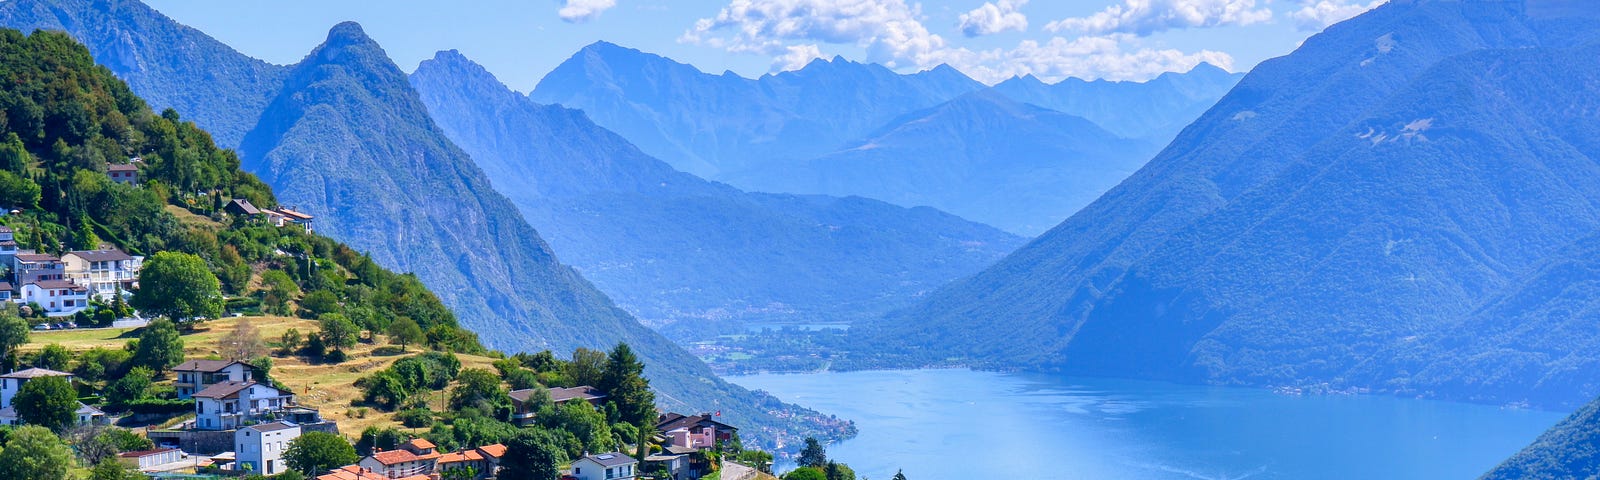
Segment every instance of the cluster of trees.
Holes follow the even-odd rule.
[[[845,464],[829,460],[826,455],[825,447],[814,437],[807,437],[803,448],[796,460],[799,467],[784,475],[782,480],[855,480],[856,476],[853,470]],[[892,480],[906,480],[906,476],[898,470]]]
[[[102,396],[105,409],[113,411],[146,408],[167,411],[174,411],[191,407],[190,402],[177,400],[170,387],[156,388],[154,378],[182,361],[184,342],[173,323],[164,319],[155,320],[140,330],[137,338],[129,341],[121,348],[96,347],[76,354],[57,344],[46,345],[39,352],[26,356],[19,354],[18,348],[29,341],[30,331],[26,322],[9,309],[0,308],[0,363],[9,368],[28,366],[60,371],[69,371],[78,377],[85,392],[80,392],[61,378],[41,378],[26,383],[18,400],[30,402],[27,408],[18,408],[26,423],[54,428],[71,423],[81,393]]]
[[[146,477],[139,472],[116,461],[116,455],[121,452],[151,449],[153,445],[148,439],[125,429],[103,426],[84,426],[58,432],[41,425],[29,425],[18,427],[0,427],[0,477],[17,479],[64,480],[71,478],[85,478],[89,480],[142,480]],[[72,477],[71,472],[78,466],[88,467],[87,477]]]

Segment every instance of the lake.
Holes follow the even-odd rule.
[[[1376,396],[1287,396],[1260,389],[1179,385],[1170,383],[986,372],[952,369],[732,376],[728,380],[822,412],[857,421],[860,435],[828,448],[829,458],[849,464],[859,476],[887,480],[901,468],[909,480],[1026,479],[1474,479],[1525,445],[1566,414],[1470,404]]]

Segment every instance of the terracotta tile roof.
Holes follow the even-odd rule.
[[[387,466],[408,462],[420,461],[424,459],[409,451],[401,449],[375,452],[370,456],[380,463]]]
[[[316,477],[316,480],[429,480],[430,477],[423,475],[416,475],[404,477],[396,479],[392,479],[384,475],[367,470],[355,465],[348,465],[331,471],[327,474]]]
[[[124,172],[128,171],[132,171],[137,172],[138,168],[136,165],[128,164],[111,164],[107,167],[110,172],[122,171]]]
[[[437,463],[443,465],[473,461],[480,461],[485,458],[477,450],[466,450],[466,451],[444,454],[438,459]]]
[[[414,449],[420,450],[437,448],[436,446],[428,440],[420,438],[416,438],[407,442],[404,446]]]
[[[502,444],[498,443],[494,444],[482,446],[478,448],[479,451],[490,457],[496,458],[500,458],[505,455],[507,447]]]

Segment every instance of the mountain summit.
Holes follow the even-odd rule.
[[[1290,56],[1264,62],[1143,169],[1077,214],[992,268],[931,295],[929,301],[860,330],[878,352],[904,349],[917,358],[958,358],[989,366],[1046,368],[1086,374],[1264,385],[1320,384],[1485,401],[1527,401],[1544,405],[1573,405],[1600,393],[1600,377],[1539,395],[1504,388],[1504,380],[1461,382],[1488,373],[1456,370],[1426,381],[1412,374],[1437,362],[1488,353],[1484,350],[1416,350],[1432,338],[1450,338],[1475,311],[1574,243],[1600,231],[1600,145],[1594,142],[1595,69],[1576,59],[1593,53],[1596,25],[1530,18],[1515,3],[1501,2],[1394,2],[1313,36]],[[1523,346],[1520,368],[1554,375],[1572,360],[1555,351],[1592,358],[1576,343],[1547,339]],[[1514,347],[1492,336],[1487,351]]]
[[[539,104],[510,90],[481,67],[456,52],[442,52],[419,66],[410,78],[435,120],[487,172],[495,187],[513,201],[565,259],[646,322],[657,325],[678,324],[670,330],[707,335],[708,324],[729,323],[736,329],[751,321],[840,322],[869,318],[909,304],[921,292],[977,271],[1021,244],[1019,238],[930,209],[906,209],[867,199],[749,193],[680,172],[638,150],[621,137],[590,122],[583,112]]]

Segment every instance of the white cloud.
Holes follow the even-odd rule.
[[[1264,7],[1258,9],[1256,0],[1123,0],[1122,4],[1112,5],[1090,16],[1063,19],[1047,24],[1046,29],[1053,32],[1070,31],[1096,35],[1115,33],[1129,33],[1143,36],[1174,29],[1215,27],[1230,25],[1247,25],[1271,20],[1273,11]]]
[[[776,56],[786,54],[790,45],[797,42],[820,42],[857,45],[867,50],[869,61],[882,63],[893,68],[920,66],[935,61],[934,54],[948,47],[944,39],[930,32],[918,21],[919,9],[899,0],[734,0],[714,17],[701,19],[679,39],[683,42],[722,48],[732,52],[755,53]]]
[[[1135,35],[1118,33],[1068,38],[1057,37],[1044,41],[1025,40],[1013,48],[976,51],[950,45],[944,38],[931,32],[920,22],[920,5],[900,0],[733,0],[714,17],[701,19],[679,38],[680,42],[772,57],[774,70],[796,69],[821,56],[819,43],[857,46],[866,52],[866,61],[880,63],[894,69],[925,69],[946,63],[981,81],[991,84],[1013,76],[1032,74],[1048,81],[1069,77],[1143,80],[1168,71],[1185,71],[1204,61],[1231,70],[1234,59],[1226,53],[1213,51],[1185,52],[1180,50],[1143,48]],[[1022,2],[999,1],[1021,7]]]
[[[1028,26],[1027,17],[1019,11],[1021,7],[1027,4],[1028,0],[1000,0],[996,2],[987,2],[976,9],[960,15],[959,29],[967,36],[972,37],[990,35],[1010,30],[1026,31]]]
[[[783,71],[797,70],[803,68],[813,60],[824,57],[817,44],[806,44],[804,45],[794,45],[786,47],[786,53],[774,59],[773,69]]]
[[[1302,8],[1289,14],[1300,30],[1313,31],[1321,30],[1331,25],[1348,19],[1384,4],[1388,0],[1376,0],[1363,5],[1360,0],[1302,0]]]
[[[565,0],[563,7],[559,9],[558,14],[562,20],[573,23],[587,22],[597,17],[606,10],[615,7],[616,0]]]

